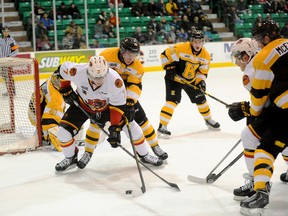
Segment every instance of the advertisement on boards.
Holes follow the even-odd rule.
[[[69,61],[77,63],[87,63],[90,58],[90,57],[95,55],[95,50],[82,50],[80,51],[73,51],[45,52],[37,52],[35,53],[35,57],[37,60],[39,64],[39,72],[41,73],[46,72],[53,72],[62,64],[67,61]]]

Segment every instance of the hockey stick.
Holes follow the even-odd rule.
[[[121,149],[123,150],[132,157],[136,160],[143,166],[152,173],[164,182],[170,186],[175,188],[179,190],[180,192],[180,189],[177,184],[173,183],[170,182],[166,180],[160,176],[152,170],[145,164],[136,158],[133,154],[120,144],[118,144]],[[109,136],[109,133],[100,125],[92,119],[84,109],[75,101],[75,105],[80,108],[83,112],[92,122],[92,123],[97,124],[98,127],[108,136]]]
[[[237,142],[228,152],[221,160],[212,170],[207,176],[206,179],[202,178],[195,177],[190,175],[187,176],[188,180],[193,182],[200,183],[212,183],[216,181],[225,171],[226,173],[226,169],[230,168],[242,155],[241,156],[239,155],[231,162],[218,174],[217,175],[213,173],[231,153],[239,144],[241,141],[241,139],[240,138]]]
[[[130,143],[131,143],[134,154],[134,156],[136,163],[138,172],[140,177],[141,183],[141,190],[143,194],[146,192],[146,188],[144,180],[137,156],[137,152],[136,152],[132,136],[129,124],[127,123],[127,127],[129,135]],[[90,121],[96,125],[109,137],[109,133],[103,129],[102,125],[101,125],[92,118],[90,116],[79,104],[76,100],[73,101],[76,106],[90,119]],[[119,147],[122,145],[118,144]],[[124,150],[123,147],[122,149]],[[125,120],[127,121],[127,119]]]
[[[227,107],[225,108],[229,108],[230,107],[229,104],[228,104],[225,102],[213,96],[194,85],[193,85],[183,78],[178,75],[176,75],[174,79],[174,81],[178,82],[179,83],[184,84],[190,87],[196,89],[194,90],[199,90],[204,94],[221,103]]]

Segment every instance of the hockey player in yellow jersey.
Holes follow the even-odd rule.
[[[142,90],[142,78],[144,74],[144,70],[143,66],[138,58],[140,51],[140,47],[139,43],[135,38],[127,37],[122,40],[119,48],[110,48],[106,49],[99,54],[102,56],[104,56],[108,63],[110,68],[112,68],[118,72],[124,81],[127,91],[127,104],[131,109],[131,113],[132,119],[134,118],[137,123],[141,128],[146,139],[153,151],[160,159],[164,160],[168,158],[168,154],[161,149],[159,145],[155,130],[149,121],[144,110],[139,102],[139,98],[141,94]]]
[[[255,151],[254,174],[254,189],[256,192],[253,196],[244,200],[240,204],[241,208],[240,212],[245,215],[263,215],[264,207],[269,203],[270,183],[274,168],[273,164],[278,154],[287,146],[288,140],[287,132],[288,130],[288,75],[287,71],[288,65],[288,40],[281,37],[278,24],[272,20],[264,20],[256,24],[252,31],[253,38],[258,42],[258,46],[262,48],[254,58],[253,67],[255,71],[255,77],[251,84],[250,97],[251,106],[244,104],[239,109],[239,116],[245,116],[249,115],[257,120],[262,119],[263,125],[266,129],[263,134],[260,140],[260,144]],[[270,105],[267,107],[266,105],[269,100]]]
[[[63,115],[64,114],[65,106],[66,105],[62,96],[59,92],[59,81],[54,74],[46,80],[40,87],[41,124],[42,130],[42,141],[52,145],[59,151],[61,151],[61,148],[59,144],[58,140],[54,131],[58,126]],[[33,93],[29,104],[28,115],[30,121],[32,125],[36,126],[36,115],[35,98],[35,94]]]
[[[206,90],[206,85],[205,81],[209,71],[210,61],[210,55],[204,47],[204,35],[202,31],[196,30],[192,32],[190,42],[179,43],[166,49],[160,56],[163,69],[166,70],[165,80],[166,90],[166,104],[162,107],[160,115],[160,122],[158,130],[158,137],[168,138],[171,134],[167,127],[177,106],[181,101],[182,89],[186,92],[192,103],[196,103],[198,110],[203,117],[207,126],[209,129],[220,130],[220,124],[212,119],[209,106],[205,96],[202,92]],[[192,88],[180,81],[184,79],[197,88]]]

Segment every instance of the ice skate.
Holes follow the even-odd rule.
[[[80,160],[79,160],[77,164],[78,168],[83,169],[84,169],[89,162],[92,156],[92,153],[85,151],[83,155]]]
[[[264,207],[269,204],[269,195],[271,187],[269,183],[266,183],[266,187],[265,189],[257,190],[255,194],[249,198],[245,199],[246,200],[241,201],[240,205],[241,207],[240,211],[243,215],[254,216],[260,216],[264,215]]]
[[[154,156],[149,153],[148,153],[144,156],[140,156],[140,160],[144,163],[150,164],[154,166],[160,166],[164,163],[163,162],[160,158]]]
[[[210,120],[205,120],[205,123],[208,128],[208,129],[213,130],[219,131],[220,129],[220,124],[212,119],[208,119]]]
[[[280,176],[280,180],[283,182],[288,183],[288,169],[286,173],[282,173]]]
[[[159,124],[159,127],[157,131],[158,138],[170,139],[168,138],[171,136],[171,132],[167,130],[167,126],[165,125]]]
[[[155,155],[157,156],[162,160],[166,160],[168,158],[168,154],[162,150],[160,146],[158,145],[151,147]]]
[[[233,192],[234,196],[234,200],[239,201],[241,201],[245,199],[250,197],[256,193],[253,188],[254,188],[254,184],[253,177],[249,176],[248,172],[247,174],[246,172],[243,176],[245,180],[245,184],[242,186],[236,189],[235,188]]]
[[[71,169],[75,167],[76,167],[78,161],[77,160],[78,151],[79,151],[77,147],[75,149],[75,154],[71,157],[63,159],[61,162],[57,163],[55,167],[56,171],[62,171]]]

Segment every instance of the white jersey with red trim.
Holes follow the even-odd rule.
[[[84,104],[88,107],[93,111],[100,112],[107,108],[109,104],[113,106],[120,106],[126,104],[126,99],[127,95],[125,87],[122,79],[118,73],[114,70],[110,68],[106,76],[102,85],[98,87],[88,78],[87,69],[89,64],[83,63],[79,64],[71,62],[66,62],[61,65],[59,72],[63,79],[71,81],[76,87],[78,93]]]
[[[250,92],[251,88],[252,82],[255,76],[255,70],[253,66],[253,62],[254,58],[252,58],[248,64],[246,66],[244,71],[242,72],[244,72],[242,80],[243,82],[244,87]]]

